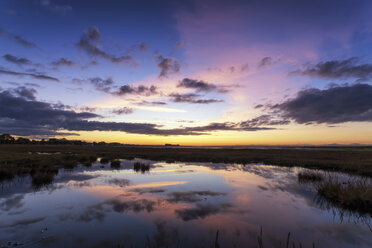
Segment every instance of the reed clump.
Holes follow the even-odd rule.
[[[370,180],[364,179],[356,179],[347,181],[347,182],[339,180],[338,178],[329,177],[328,179],[318,184],[317,188],[318,194],[336,207],[350,211],[356,211],[362,214],[372,214],[372,184]]]
[[[111,168],[118,169],[120,168],[121,164],[120,160],[112,160],[110,164],[111,166]]]
[[[151,171],[150,170],[150,165],[148,164],[143,163],[139,162],[135,162],[133,166],[133,168],[135,172],[139,172],[143,173]]]

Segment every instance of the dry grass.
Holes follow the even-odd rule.
[[[336,178],[330,178],[318,184],[317,188],[318,194],[325,199],[335,207],[350,211],[357,212],[361,214],[372,214],[372,184],[370,180],[366,179],[357,179],[344,182]]]
[[[298,173],[298,181],[301,183],[314,182],[318,182],[323,180],[323,178],[322,174],[316,172],[304,171],[306,172],[302,172]]]

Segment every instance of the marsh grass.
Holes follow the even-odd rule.
[[[137,172],[145,173],[150,171],[150,166],[149,164],[145,164],[140,162],[135,162],[133,166],[134,171]]]
[[[108,164],[109,163],[109,159],[104,157],[100,159],[100,163],[103,164]]]
[[[111,168],[115,169],[119,169],[121,165],[121,164],[120,160],[112,160],[110,164]]]
[[[355,179],[347,181],[343,181],[336,177],[329,177],[328,179],[323,181],[317,185],[317,191],[320,197],[326,199],[329,203],[338,208],[362,214],[372,214],[372,182],[368,179]]]
[[[300,183],[317,182],[324,180],[323,179],[323,175],[317,172],[305,171],[303,172],[298,173],[298,180]]]
[[[56,174],[58,174],[58,171],[37,171],[31,175],[32,180],[32,184],[34,188],[38,189],[44,186],[46,186],[52,183]]]

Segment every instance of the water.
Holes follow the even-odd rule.
[[[297,173],[302,169],[272,166],[199,163],[165,163],[137,159],[134,161],[121,161],[121,170],[112,170],[108,164],[103,169],[97,161],[91,168],[79,167],[71,171],[61,169],[52,185],[38,189],[33,188],[28,177],[15,179],[11,182],[4,183],[0,192],[0,247],[12,247],[16,244],[26,247],[144,247],[149,244],[153,247],[215,247],[217,230],[219,230],[218,241],[219,247],[257,247],[257,237],[262,226],[264,247],[284,247],[289,231],[291,243],[302,243],[302,247],[311,247],[314,242],[316,247],[372,247],[372,233],[368,226],[369,219],[346,216],[342,220],[338,209],[328,209],[317,201],[316,192],[312,184],[298,184]],[[136,161],[152,164],[149,172],[135,172],[132,165]]]

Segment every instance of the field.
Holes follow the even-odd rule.
[[[142,158],[158,161],[175,162],[173,161],[188,162],[238,163],[244,164],[253,163],[259,163],[293,167],[293,166],[330,171],[337,171],[356,175],[372,177],[372,151],[369,147],[363,148],[324,148],[308,149],[304,148],[294,149],[287,148],[275,149],[225,149],[157,147],[125,146],[91,146],[69,145],[13,145],[0,145],[0,179],[10,178],[15,175],[28,173],[38,171],[55,171],[56,168],[61,167],[74,168],[79,162],[88,165],[95,161],[98,157],[102,157],[106,160]]]

